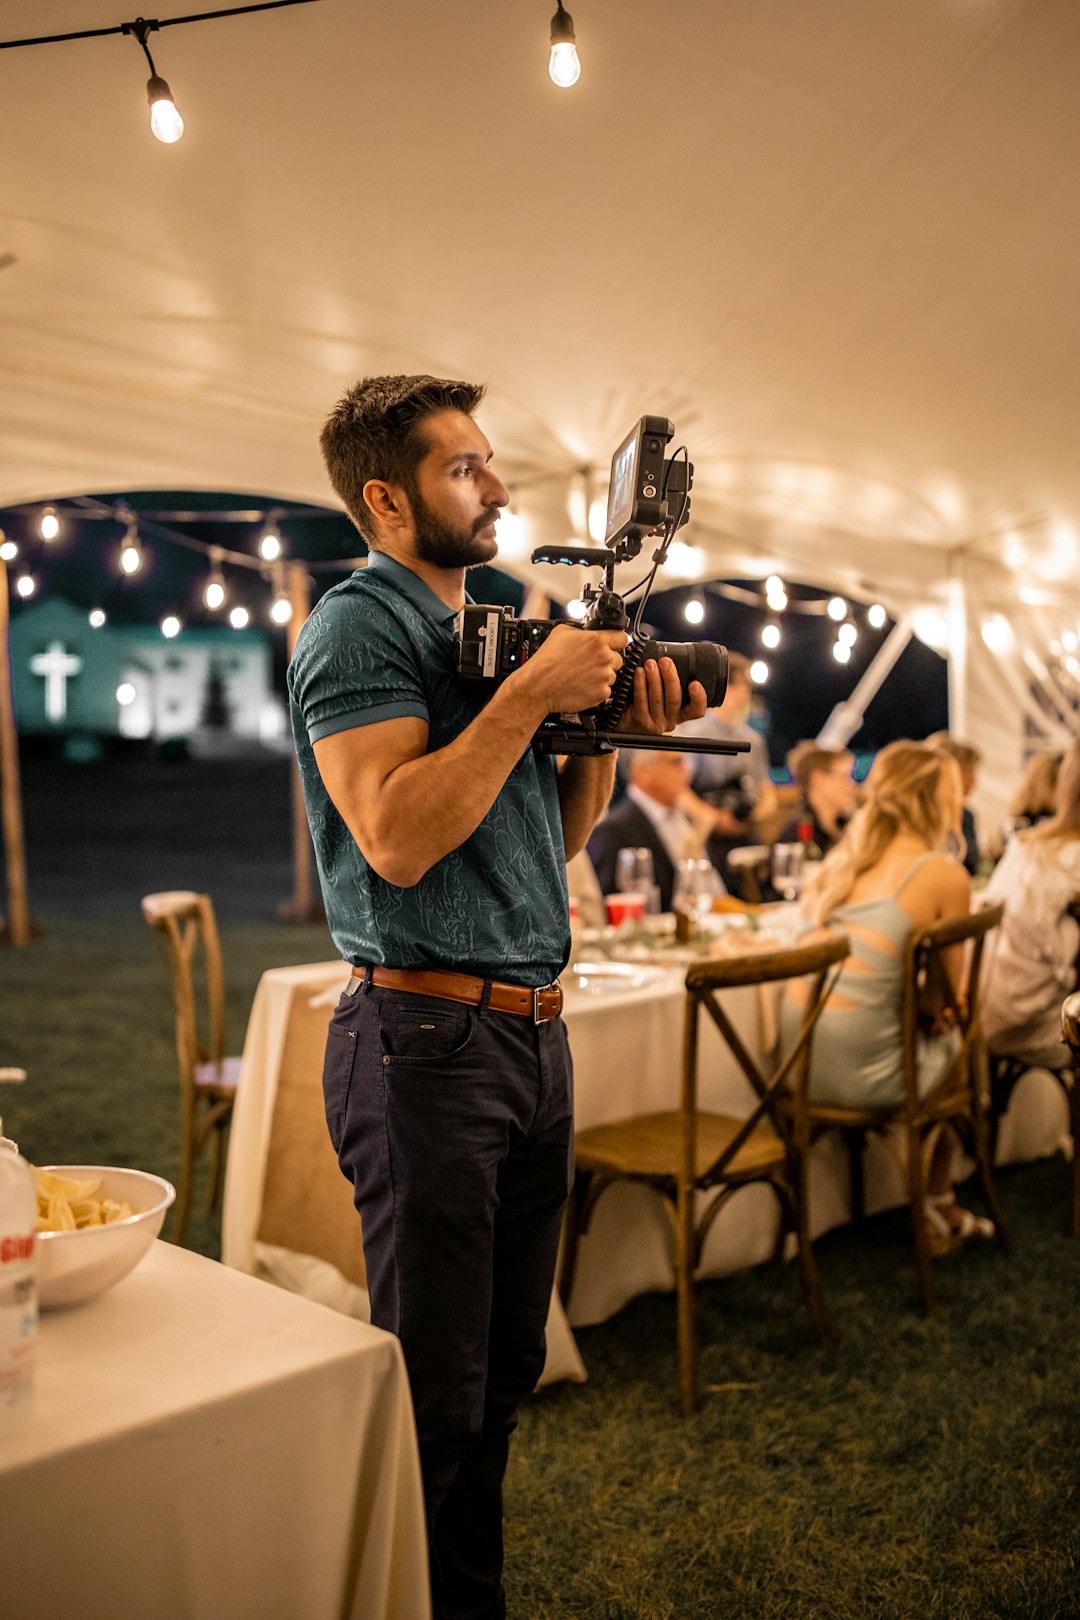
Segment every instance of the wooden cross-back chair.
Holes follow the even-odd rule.
[[[688,967],[680,1108],[583,1130],[575,1137],[576,1175],[565,1228],[561,1292],[567,1302],[572,1288],[578,1242],[603,1191],[622,1180],[648,1185],[660,1195],[671,1223],[676,1283],[679,1384],[683,1412],[688,1415],[697,1404],[693,1285],[706,1237],[720,1209],[736,1191],[756,1183],[769,1184],[779,1201],[781,1220],[775,1253],[780,1256],[788,1232],[796,1236],[803,1286],[812,1323],[823,1337],[827,1330],[821,1290],[810,1241],[806,1192],[807,1166],[797,1153],[790,1119],[780,1103],[786,1088],[808,1062],[814,1026],[849,945],[845,937],[829,931],[813,941],[788,949],[702,960]],[[813,978],[800,1028],[786,1053],[766,1068],[745,1046],[717,994],[738,987],[772,984],[802,975]],[[702,1009],[711,1017],[752,1087],[757,1101],[745,1119],[698,1108],[699,1020]]]
[[[1067,999],[1062,1014],[1063,1038],[1071,1056],[1047,1069],[1064,1092],[1068,1108],[1069,1130],[1072,1146],[1070,1230],[1071,1236],[1080,1236],[1080,1055],[1069,1031],[1075,1028],[1075,1013],[1067,1015],[1065,1009],[1077,1003],[1075,991],[1080,985],[1080,950],[1078,950],[1074,971],[1074,994]],[[991,1142],[995,1143],[1000,1123],[1007,1110],[1013,1092],[1020,1079],[1035,1066],[1023,1058],[1004,1054],[990,1054],[990,1110]],[[1080,899],[1066,908],[1066,914],[1080,924]]]
[[[208,1207],[212,1209],[221,1194],[224,1166],[224,1139],[233,1108],[239,1078],[240,1058],[226,1056],[225,998],[221,951],[211,897],[186,890],[149,894],[141,900],[143,914],[162,945],[168,967],[175,1014],[176,1045],[181,1093],[181,1164],[173,1238],[182,1244],[187,1233],[195,1165],[212,1142],[214,1153],[214,1167]]]
[[[981,968],[987,936],[1000,922],[1004,908],[1001,904],[911,932],[905,949],[903,973],[902,1028],[904,1100],[896,1106],[861,1109],[812,1102],[804,1085],[796,1090],[791,1100],[798,1148],[804,1155],[812,1142],[826,1130],[839,1130],[847,1141],[851,1171],[852,1217],[858,1219],[863,1213],[862,1153],[867,1133],[875,1133],[893,1150],[896,1126],[901,1126],[904,1173],[912,1220],[918,1294],[927,1311],[935,1299],[930,1244],[924,1212],[929,1159],[941,1131],[952,1127],[974,1160],[999,1247],[1008,1245],[992,1179],[987,1120],[986,1056],[981,1033]],[[955,1053],[940,1081],[927,1094],[919,1095],[919,1051],[921,1038],[931,1020],[942,1023],[945,1018],[955,1031]],[[965,969],[961,990],[954,986],[945,958],[959,946],[965,951]]]

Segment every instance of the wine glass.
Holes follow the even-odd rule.
[[[792,902],[799,898],[802,889],[805,848],[801,843],[779,843],[773,846],[771,861],[771,872],[773,887],[785,901]]]
[[[722,892],[717,872],[709,859],[683,859],[678,862],[673,893],[673,909],[696,921],[699,931],[705,916],[711,913],[713,899]]]
[[[659,895],[656,883],[652,852],[646,847],[625,847],[617,851],[615,869],[615,887],[621,893],[643,895],[646,912],[651,914],[659,911]]]

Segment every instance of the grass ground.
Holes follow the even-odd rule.
[[[811,1339],[791,1268],[749,1271],[699,1289],[703,1406],[693,1421],[682,1420],[675,1401],[673,1300],[641,1297],[611,1322],[578,1334],[591,1381],[544,1391],[524,1408],[507,1481],[507,1584],[513,1620],[1066,1620],[1080,1616],[1080,1244],[1063,1237],[1067,1179],[1060,1159],[1004,1172],[1000,1182],[1014,1250],[971,1247],[940,1262],[941,1304],[929,1319],[916,1312],[906,1223],[898,1212],[828,1235],[817,1245],[836,1344],[823,1348]],[[140,786],[118,775],[71,783],[50,769],[33,775],[28,794],[32,894],[47,937],[27,951],[0,950],[0,1062],[26,1066],[28,1084],[0,1090],[6,1123],[31,1159],[129,1163],[175,1177],[177,1130],[175,1062],[164,974],[137,908],[141,891],[180,884],[218,890],[235,1048],[262,970],[333,954],[323,928],[283,929],[273,915],[289,884],[280,772],[267,774],[262,801],[245,810],[250,774],[216,786],[207,811],[206,776],[167,773]],[[216,1256],[219,1226],[197,1206],[190,1246]]]

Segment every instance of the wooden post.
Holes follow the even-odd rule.
[[[279,914],[283,921],[296,924],[320,921],[324,914],[320,900],[314,895],[312,883],[312,849],[297,758],[293,753],[291,769],[292,833],[294,864],[294,890],[292,900],[280,908]],[[287,564],[288,591],[293,612],[286,631],[288,656],[291,660],[299,633],[310,612],[310,580],[304,562],[293,560]]]
[[[0,930],[0,939],[14,946],[25,947],[31,942],[32,934],[28,905],[20,778],[14,711],[10,656],[8,571],[6,562],[0,559],[0,799],[2,803],[3,836],[6,864],[8,907],[6,924]]]

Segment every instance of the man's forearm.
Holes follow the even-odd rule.
[[[559,790],[564,842],[567,860],[583,849],[592,830],[607,808],[613,791],[615,776],[615,755],[598,756],[570,756],[560,773]]]

